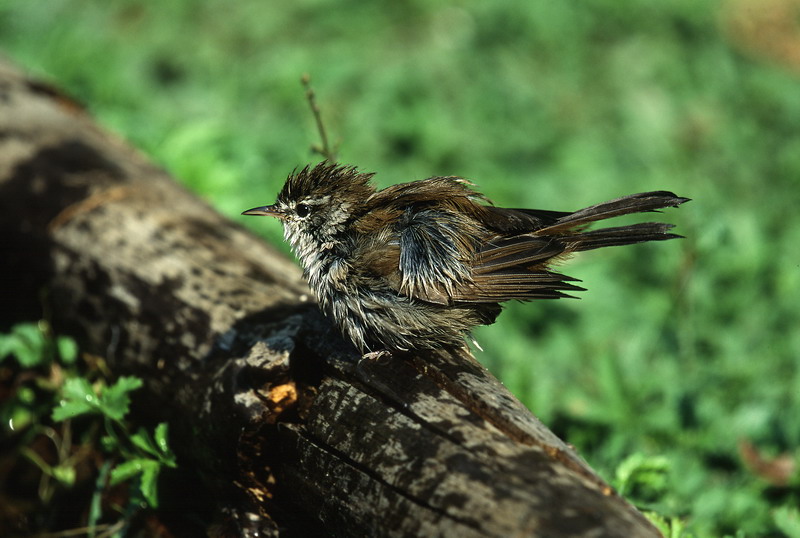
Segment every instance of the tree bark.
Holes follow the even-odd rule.
[[[81,106],[51,87],[31,80],[6,63],[0,63],[0,227],[3,249],[0,271],[7,307],[2,313],[3,323],[40,316],[42,306],[60,331],[77,337],[84,350],[105,357],[115,375],[134,374],[145,379],[145,387],[135,395],[139,416],[170,422],[181,465],[193,466],[229,517],[217,532],[397,536],[659,536],[649,522],[596,475],[571,447],[559,440],[463,349],[357,363],[359,357],[318,312],[297,266],[239,225],[223,217],[114,136],[96,126]]]

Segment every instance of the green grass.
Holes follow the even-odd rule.
[[[407,0],[393,3],[318,0],[289,3],[256,1],[4,0],[0,5],[0,48],[29,70],[58,84],[89,105],[99,121],[122,134],[223,212],[280,243],[279,224],[237,216],[241,210],[273,200],[288,171],[317,159],[307,148],[318,139],[298,79],[311,72],[329,131],[340,145],[340,159],[377,173],[380,186],[444,173],[471,177],[498,205],[570,210],[631,192],[668,188],[695,201],[664,215],[687,240],[587,253],[563,268],[590,288],[580,301],[510,305],[498,323],[476,333],[486,351],[478,356],[547,424],[573,444],[610,481],[631,456],[663,463],[664,487],[632,487],[630,496],[640,506],[679,520],[695,535],[791,535],[800,494],[796,475],[789,486],[773,486],[747,469],[736,446],[747,439],[766,455],[800,454],[800,216],[800,76],[778,62],[744,50],[741,35],[722,30],[726,4],[709,0],[556,2],[545,0],[505,2]]]

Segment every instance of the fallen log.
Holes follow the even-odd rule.
[[[0,63],[0,236],[4,245],[0,273],[8,306],[2,313],[4,323],[40,315],[41,296],[60,333],[74,335],[86,351],[104,356],[115,375],[134,374],[144,379],[145,386],[137,395],[137,413],[170,424],[181,465],[194,467],[226,516],[217,532],[244,535],[314,534],[396,536],[659,536],[658,530],[614,491],[566,444],[555,436],[463,349],[358,363],[358,356],[317,311],[296,265],[239,225],[223,217],[113,135],[97,126],[78,104],[51,87],[30,79],[8,64]]]

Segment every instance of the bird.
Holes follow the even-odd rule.
[[[554,271],[554,267],[574,253],[606,247],[683,237],[669,231],[674,225],[650,222],[588,230],[591,223],[622,215],[676,207],[690,200],[665,190],[626,195],[573,212],[495,207],[469,180],[454,176],[439,176],[395,185],[379,190],[372,184],[373,173],[366,173],[353,166],[324,161],[290,173],[274,204],[245,210],[242,215],[272,216],[282,220],[284,236],[303,267],[304,275],[322,310],[361,353],[366,355],[462,347],[475,327],[494,323],[506,301],[562,298],[584,289],[577,284],[579,280]]]

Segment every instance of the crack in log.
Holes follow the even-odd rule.
[[[375,471],[353,459],[344,452],[340,451],[305,431],[300,427],[281,426],[289,429],[298,437],[302,438],[315,448],[330,455],[341,464],[349,466],[353,470],[362,474],[401,497],[424,509],[431,511],[441,517],[446,518],[477,531],[481,531],[481,526],[475,521],[457,517],[450,513],[446,509],[438,508],[418,497],[413,495],[383,478]]]

